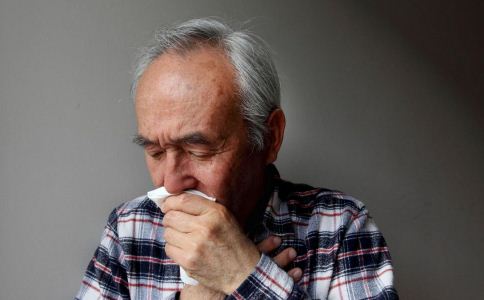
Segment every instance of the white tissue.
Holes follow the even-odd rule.
[[[147,193],[147,197],[155,202],[159,205],[169,196],[175,195],[168,192],[165,187],[160,187]],[[184,192],[200,196],[209,200],[213,201],[217,200],[216,199],[205,194],[197,190],[186,190]]]
[[[168,196],[175,195],[168,192],[165,187],[160,187],[147,193],[147,197],[153,201],[154,201],[159,207]],[[186,284],[192,285],[194,286],[199,284],[198,281],[188,276],[185,271],[181,266],[180,269],[180,276],[182,281]],[[211,201],[215,201],[216,199],[205,194],[197,190],[186,190],[184,192],[200,196],[207,199]]]

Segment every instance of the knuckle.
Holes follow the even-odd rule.
[[[264,252],[266,253],[271,251],[275,249],[277,245],[274,243],[272,238],[270,237],[267,238],[258,244],[258,246],[259,250]]]
[[[170,211],[164,215],[163,218],[162,222],[165,226],[166,225],[170,224],[171,220],[171,211]]]
[[[184,193],[183,193],[178,196],[179,197],[178,200],[180,205],[184,205],[188,204],[188,203],[190,200],[190,198],[188,194]]]
[[[196,269],[198,258],[197,254],[194,252],[191,253],[186,256],[186,258],[185,265],[186,269],[191,270]]]
[[[201,244],[197,244],[194,248],[193,251],[194,257],[198,257],[197,258],[201,257],[201,255],[203,251],[202,246]]]
[[[280,267],[285,267],[285,262],[283,258],[279,256],[276,256],[275,258],[274,256],[274,260],[276,264]]]
[[[169,240],[170,238],[170,229],[168,228],[166,228],[164,232],[164,237],[165,241]]]
[[[172,257],[171,252],[171,246],[167,244],[165,247],[165,252],[168,257]]]
[[[211,240],[213,239],[215,235],[214,230],[212,227],[213,226],[204,226],[200,228],[200,234],[203,238],[203,239],[207,240]]]
[[[289,248],[285,249],[282,253],[281,251],[281,255],[284,259],[284,261],[290,261],[291,259],[292,248]]]
[[[286,248],[286,250],[285,250],[274,257],[275,262],[277,263],[279,267],[285,267],[291,260],[288,254],[289,253]]]
[[[205,252],[205,242],[201,241],[196,241],[198,242],[194,242],[192,248],[191,253],[193,256],[193,257],[197,259],[197,261],[202,257]]]

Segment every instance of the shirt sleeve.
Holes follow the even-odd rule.
[[[82,281],[80,289],[75,299],[81,299],[85,300],[94,299],[129,299],[129,292],[126,268],[123,264],[124,253],[120,243],[117,231],[117,214],[115,209],[109,216],[108,222],[103,232],[100,243],[94,254],[88,266]]]
[[[292,279],[283,269],[279,268],[275,262],[269,257],[264,254],[262,254],[260,259],[254,270],[246,280],[230,295],[225,299],[306,299],[307,297],[305,293]]]
[[[363,207],[359,212],[351,215],[346,230],[340,241],[340,245],[336,257],[329,289],[328,299],[399,299],[393,284],[393,269],[390,254],[384,238],[376,226],[372,218],[368,215],[368,211]]]

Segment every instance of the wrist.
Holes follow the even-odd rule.
[[[258,263],[261,258],[261,254],[253,244],[250,248],[251,250],[246,252],[247,258],[245,259],[246,263],[237,270],[230,280],[228,280],[227,284],[222,290],[225,294],[229,295],[233,293],[253,272]]]

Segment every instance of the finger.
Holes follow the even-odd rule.
[[[193,255],[188,253],[182,249],[170,244],[166,244],[165,247],[165,252],[169,258],[170,257],[173,260],[179,265],[184,268],[187,273],[190,277],[194,277],[189,274],[188,274],[190,270],[194,270],[197,266],[197,264],[200,260],[200,259]]]
[[[168,228],[172,228],[180,232],[185,233],[194,232],[198,226],[195,216],[182,212],[183,211],[169,210],[164,216],[162,221],[162,225]]]
[[[167,197],[161,206],[162,213],[166,213],[171,210],[183,211],[184,212],[191,215],[201,215],[211,207],[211,205],[214,205],[214,202],[208,200],[200,196],[196,195],[185,193],[179,195]]]
[[[286,248],[276,256],[273,259],[279,267],[284,268],[290,263],[294,260],[297,255],[296,250],[295,252],[294,248]]]
[[[165,228],[164,233],[164,238],[166,243],[181,249],[191,249],[193,246],[193,240],[188,234],[177,231],[175,229],[169,228]]]
[[[282,242],[280,237],[276,236],[270,236],[268,237],[259,243],[257,245],[258,250],[261,252],[266,254],[272,251],[278,247],[281,243]]]
[[[185,261],[185,252],[181,249],[171,244],[166,244],[165,247],[165,252],[167,256],[173,260],[178,264],[182,266],[184,266]]]
[[[298,268],[292,268],[288,273],[289,276],[296,282],[300,281],[302,277],[302,269]]]

